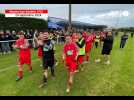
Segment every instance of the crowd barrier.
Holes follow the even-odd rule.
[[[59,44],[65,41],[63,40],[65,39],[61,39],[65,37],[63,36],[58,36],[60,37],[55,37],[55,39],[52,39],[57,43],[55,44]],[[0,43],[5,43],[16,42],[16,40],[10,40],[6,41],[0,41]],[[27,39],[28,41],[32,41],[32,43],[34,43],[34,39]]]

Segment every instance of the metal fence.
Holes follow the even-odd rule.
[[[0,54],[8,54],[9,52],[9,54],[13,51],[13,47],[11,46],[17,41],[15,40],[10,40],[8,41],[0,41]],[[60,37],[56,37],[51,40],[54,40],[55,42],[55,44],[59,45],[64,44],[65,41],[64,36],[58,36]],[[37,47],[35,45],[34,39],[27,39],[29,42],[31,48],[35,48],[36,50]]]
[[[13,48],[12,49],[12,44],[16,42],[16,40],[10,40],[8,41],[0,41],[0,52],[11,52]],[[64,43],[65,41],[64,36],[58,36],[60,37],[56,37],[51,40],[54,40],[55,42],[55,44],[60,44],[60,45]],[[34,41],[34,39],[26,39],[28,40],[30,45],[32,48],[36,48]]]

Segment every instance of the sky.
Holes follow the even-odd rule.
[[[75,21],[79,21],[94,24],[102,25],[106,25],[114,27],[134,27],[134,4],[72,4],[72,20]],[[55,17],[59,18],[68,19],[68,4],[34,4],[0,4],[0,12],[4,13],[4,9],[21,9],[19,8],[25,9],[31,8],[29,9],[48,9],[48,16]]]

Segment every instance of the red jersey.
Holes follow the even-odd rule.
[[[94,40],[96,37],[96,35],[93,31],[93,33],[91,33],[93,37]]]
[[[42,58],[43,54],[42,49],[40,46],[38,49],[38,57],[41,58]]]
[[[20,48],[19,51],[19,64],[23,65],[24,64],[31,64],[31,59],[30,48],[29,47],[25,49],[23,49],[20,47],[26,44],[26,39],[19,39],[16,41],[16,45]]]
[[[77,68],[77,64],[75,60],[77,53],[77,47],[75,43],[70,43],[72,44],[65,44],[64,47],[64,54],[66,55],[65,62],[66,60],[66,65],[69,72],[75,72],[75,71]]]
[[[89,37],[88,35],[86,41],[86,45],[85,49],[86,53],[89,53],[92,47],[93,39],[93,35],[89,35]]]
[[[86,41],[88,37],[87,33],[85,32],[83,32],[82,35],[85,40]]]
[[[71,59],[69,60],[75,59],[75,58],[77,54],[77,48],[76,44],[72,43],[70,44],[65,44],[64,47],[64,54],[67,56],[65,57]]]
[[[20,53],[22,53],[30,50],[30,48],[29,47],[25,49],[22,49],[21,46],[25,45],[26,41],[26,39],[19,39],[16,41],[16,45],[20,48]]]

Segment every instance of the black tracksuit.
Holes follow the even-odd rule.
[[[112,49],[113,45],[113,36],[106,36],[106,38],[104,40],[103,49],[102,50],[102,54],[104,54],[109,55]]]
[[[128,39],[128,35],[122,35],[121,37],[120,48],[124,48],[127,40]]]

